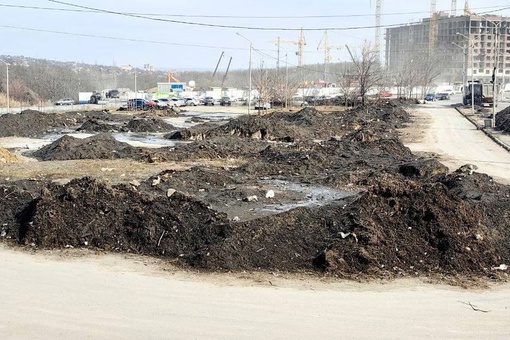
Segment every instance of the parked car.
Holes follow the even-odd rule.
[[[195,106],[200,105],[200,101],[195,98],[187,97],[189,98],[184,98],[185,105],[188,106]]]
[[[180,98],[170,98],[170,101],[173,102],[174,105],[172,106],[181,107],[186,105],[184,100]]]
[[[55,105],[72,105],[74,104],[74,100],[70,98],[63,98],[65,99],[61,99],[55,102]]]
[[[427,101],[435,101],[436,99],[435,93],[429,93],[425,95],[424,100]]]
[[[392,96],[392,93],[391,92],[386,90],[383,90],[378,93],[378,97],[384,98],[388,98]]]
[[[111,90],[106,93],[106,98],[119,98],[120,94],[121,93],[117,90]]]
[[[204,104],[205,106],[210,105],[214,106],[215,102],[215,99],[212,97],[209,96],[204,98]]]
[[[175,104],[167,99],[168,98],[158,98],[153,101],[156,105],[158,108],[162,109],[170,107],[175,106]]]
[[[438,100],[450,100],[450,96],[449,93],[444,92],[440,92],[435,95],[435,98]]]
[[[128,109],[145,110],[149,108],[156,107],[156,103],[152,101],[145,100],[145,99],[138,98],[136,99],[129,99],[127,104],[128,108]]]
[[[265,102],[257,101],[254,108],[256,110],[266,110],[271,108],[271,104],[269,102]]]
[[[227,96],[220,98],[220,105],[223,106],[231,106],[231,101],[230,97],[225,97]]]

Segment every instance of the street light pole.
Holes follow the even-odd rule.
[[[467,57],[466,59],[467,47],[465,43],[463,46],[461,46],[454,42],[452,42],[452,44],[462,49],[463,53],[463,74],[462,72],[463,79],[462,77],[463,88],[464,96],[465,94],[465,88],[467,81]]]
[[[6,62],[2,60],[0,60],[2,62],[6,65],[6,88],[7,106],[7,113],[9,113],[10,109],[10,104],[9,81],[9,64]]]
[[[471,49],[471,114],[474,115],[474,65],[474,51],[473,49],[474,45],[469,37],[459,32],[456,32],[456,34],[461,36],[467,39],[469,43],[469,45]],[[467,76],[467,69],[466,71],[466,78]]]
[[[248,116],[250,113],[251,102],[252,86],[252,43],[249,39],[237,32],[236,34],[243,38],[249,42],[249,85],[248,104]]]

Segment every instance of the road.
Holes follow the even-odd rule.
[[[501,183],[510,184],[510,153],[495,143],[481,131],[477,130],[475,126],[450,106],[451,102],[435,102],[422,105],[412,111],[415,113],[413,122],[410,127],[403,131],[405,144],[415,153],[425,153],[437,155],[440,161],[452,171],[465,164],[475,164],[478,168],[478,172],[486,173]]]
[[[246,273],[228,274],[204,274],[184,272],[154,259],[130,256],[89,254],[64,251],[31,253],[15,251],[0,245],[0,334],[2,339],[31,339],[36,338],[69,339],[287,339],[377,338],[398,339],[423,338],[448,339],[510,339],[510,299],[510,284],[468,290],[441,285],[426,284],[416,279],[399,280],[389,283],[359,283],[329,280],[305,276],[283,277],[277,274]],[[508,182],[510,158],[452,109],[433,103],[415,111],[416,122],[403,132],[414,151],[435,153],[452,169],[467,162],[477,164],[481,170]]]
[[[125,259],[117,255],[104,255],[62,259],[55,255],[21,253],[3,248],[0,252],[0,333],[3,339],[288,339],[378,338],[399,339],[422,338],[449,339],[508,339],[510,335],[508,324],[510,317],[509,285],[501,286],[486,290],[467,290],[443,286],[428,285],[415,280],[401,280],[391,283],[322,282],[313,278],[282,278],[271,275],[203,275],[161,270],[160,266],[149,259],[130,257]],[[488,312],[475,311],[468,303]]]

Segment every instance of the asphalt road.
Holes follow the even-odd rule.
[[[510,153],[495,143],[456,110],[450,106],[451,102],[438,101],[421,105],[415,111],[415,119],[410,130],[412,137],[405,144],[414,152],[426,152],[438,155],[440,161],[452,171],[465,164],[475,164],[478,168],[478,172],[486,173],[502,183],[510,184]]]

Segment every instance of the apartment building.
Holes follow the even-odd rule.
[[[458,16],[451,16],[443,12],[435,14],[435,32],[432,41],[429,36],[431,19],[427,18],[418,23],[408,24],[386,29],[386,65],[390,71],[396,72],[406,63],[410,63],[419,58],[427,58],[443,68],[440,80],[452,83],[465,81],[473,79],[487,82],[491,82],[494,69],[496,66],[496,82],[500,84],[510,83],[510,18],[491,15],[480,15],[474,14]],[[433,41],[432,47],[428,42]]]

